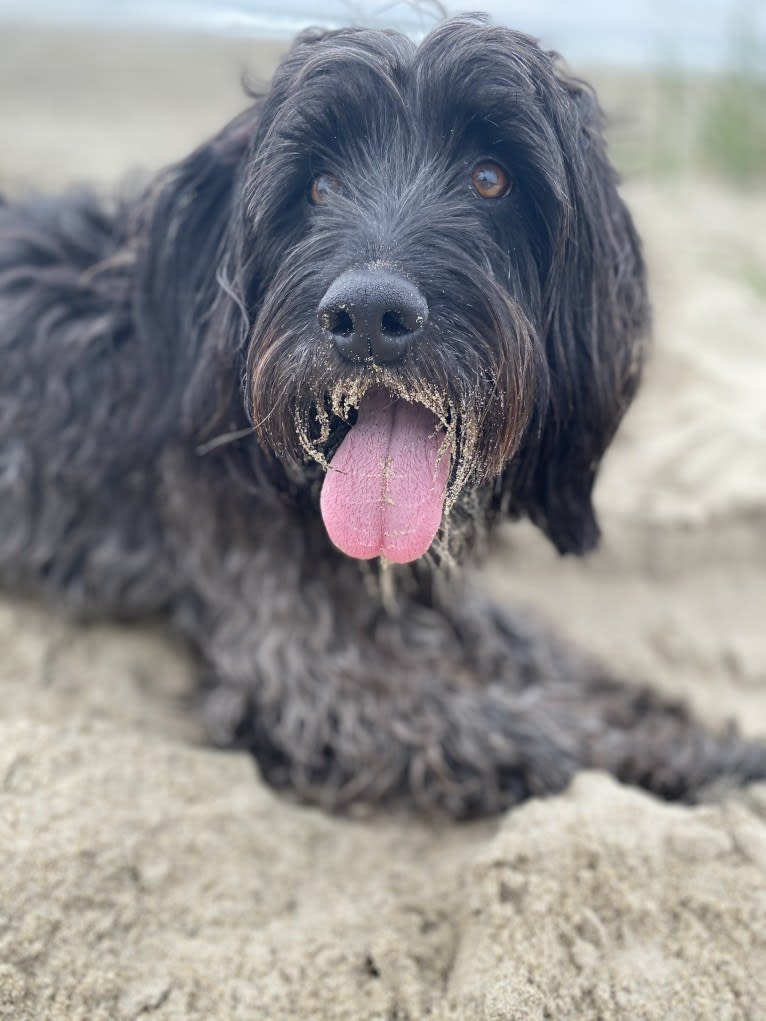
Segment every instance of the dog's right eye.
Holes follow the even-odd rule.
[[[312,204],[317,205],[325,204],[334,193],[340,192],[340,181],[336,176],[327,173],[323,173],[316,176],[312,181],[309,193],[309,199]]]
[[[511,190],[512,184],[510,177],[503,167],[492,161],[481,161],[475,165],[471,173],[471,182],[474,189],[479,196],[484,199],[497,199],[505,197]]]

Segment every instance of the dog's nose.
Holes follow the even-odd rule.
[[[320,302],[318,316],[320,325],[331,337],[339,353],[351,361],[364,361],[370,358],[377,364],[395,362],[403,357],[428,318],[428,306],[425,298],[415,285],[401,275],[386,269],[353,269],[345,272],[331,285]]]

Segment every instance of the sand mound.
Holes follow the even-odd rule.
[[[754,1019],[766,1016],[766,791],[744,803],[688,811],[659,804],[594,773],[582,776],[566,796],[528,805],[505,818],[494,838],[486,825],[435,831],[413,821],[338,822],[278,799],[258,783],[247,760],[96,725],[49,726],[17,721],[0,727],[2,798],[0,893],[0,1016],[22,1021],[127,1021],[147,1017],[177,1021],[256,1019],[541,1019],[547,1018]]]

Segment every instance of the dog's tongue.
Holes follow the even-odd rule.
[[[396,563],[410,562],[423,555],[432,543],[441,521],[451,457],[444,448],[444,432],[439,429],[434,415],[421,405],[390,398],[385,392],[376,392],[362,399],[356,422],[336,452],[322,487],[320,505],[325,526],[333,543],[348,556],[366,560],[380,555]]]

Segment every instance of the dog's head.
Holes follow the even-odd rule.
[[[320,507],[332,539],[352,556],[413,560],[428,548],[441,520],[468,504],[490,519],[501,511],[530,516],[562,551],[584,552],[598,539],[590,495],[599,462],[637,386],[648,315],[640,246],[605,152],[600,111],[589,88],[563,74],[551,56],[524,35],[465,19],[445,22],[418,47],[398,33],[367,30],[306,33],[284,58],[265,97],[176,170],[155,204],[156,249],[175,252],[174,277],[185,279],[187,327],[201,338],[195,384],[211,391],[211,351],[244,389],[244,403],[262,448],[311,482],[326,469]],[[148,272],[165,305],[172,288],[157,264]]]

